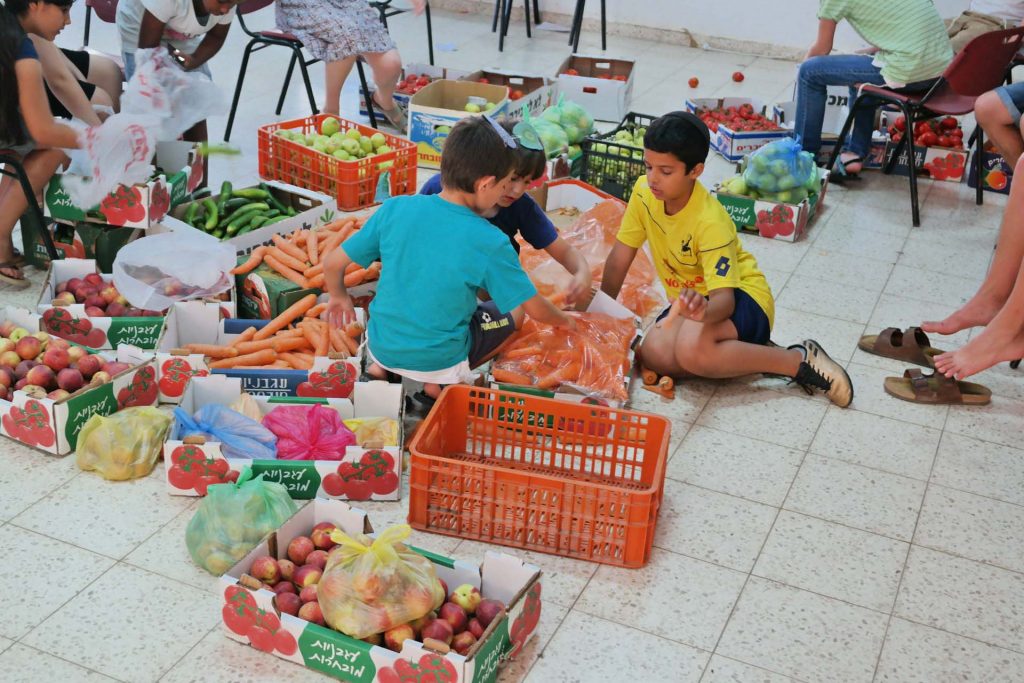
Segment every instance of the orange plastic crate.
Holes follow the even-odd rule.
[[[642,567],[649,559],[662,497],[670,432],[667,418],[640,412],[554,400],[528,394],[454,384],[446,388],[410,443],[411,462],[409,522],[416,529],[624,567]]]
[[[379,177],[384,170],[390,170],[390,192],[392,196],[414,194],[416,190],[417,149],[415,144],[406,139],[353,122],[339,118],[341,133],[355,127],[364,135],[383,134],[392,151],[353,161],[344,161],[275,135],[275,131],[282,129],[299,130],[305,134],[319,133],[321,124],[329,115],[319,114],[314,116],[264,125],[258,129],[258,157],[260,178],[275,180],[334,196],[340,210],[353,211],[374,205]],[[391,161],[390,167],[382,170],[379,165]]]

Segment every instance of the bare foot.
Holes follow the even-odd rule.
[[[849,152],[845,152],[840,155],[840,159],[842,162],[847,174],[852,175],[859,174],[863,169],[863,162],[860,156],[855,153]]]
[[[995,296],[980,291],[959,309],[942,321],[926,321],[921,324],[921,328],[926,332],[944,335],[950,335],[968,328],[986,325],[993,319],[1005,303],[1005,299],[999,301]]]
[[[1008,326],[989,327],[962,348],[954,352],[945,353],[935,357],[935,369],[946,376],[960,380],[987,369],[1003,361],[1010,361],[1024,356],[1024,329],[1018,324],[1016,331]]]
[[[366,370],[367,374],[377,380],[387,380],[387,374],[386,370],[376,363],[371,363]]]

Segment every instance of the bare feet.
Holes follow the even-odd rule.
[[[1003,361],[1012,361],[1024,356],[1024,324],[1020,321],[1004,319],[1004,321],[995,320],[980,334],[959,350],[938,355],[934,358],[936,370],[946,376],[960,380],[987,369]]]
[[[851,152],[844,152],[840,154],[840,159],[847,174],[852,175],[858,175],[863,169],[863,161],[858,154]]]
[[[921,328],[926,332],[944,335],[950,335],[968,328],[986,325],[995,317],[1005,302],[1005,297],[999,301],[997,296],[980,290],[962,307],[942,321],[926,321],[921,324]]]

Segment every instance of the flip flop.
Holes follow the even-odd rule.
[[[20,266],[13,261],[9,261],[0,263],[0,281],[7,284],[16,289],[24,289],[31,286],[31,282],[22,274],[22,278],[17,278],[6,274],[1,271],[5,269],[20,270]]]
[[[395,108],[386,111],[376,100],[376,92],[374,91],[370,98],[372,107],[383,115],[391,126],[397,130],[404,131],[407,124],[407,113],[400,103],[395,100]]]
[[[884,389],[889,395],[902,400],[915,403],[937,405],[988,405],[991,401],[991,390],[979,384],[948,378],[938,372],[928,375],[923,374],[919,368],[905,370],[903,378],[887,377],[884,381]]]
[[[861,171],[863,168],[864,159],[858,155],[844,161],[841,154],[836,160],[834,171],[828,181],[841,184],[848,180],[860,180],[860,171],[854,173],[847,170],[847,165],[858,163],[862,165]]]
[[[903,331],[896,328],[887,328],[877,335],[863,335],[858,343],[858,347],[865,352],[884,357],[908,362],[925,367],[934,368],[934,362],[933,357],[944,352],[931,346],[927,335],[920,327],[912,326]]]

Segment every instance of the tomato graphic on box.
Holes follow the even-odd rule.
[[[202,182],[204,175],[204,158],[197,154],[194,158],[189,170],[187,189],[188,193],[192,193]]]
[[[119,391],[116,398],[120,410],[127,407],[146,406],[154,404],[157,398],[157,387],[155,370],[149,365],[138,370],[133,376],[130,384]]]
[[[350,397],[355,386],[356,372],[352,366],[343,361],[332,364],[324,372],[310,372],[308,381],[300,383],[296,389],[296,394],[301,397],[315,397],[346,398]]]
[[[415,663],[405,659],[398,659],[391,667],[384,667],[378,670],[378,680],[382,683],[457,683],[458,675],[454,665],[443,656],[436,654],[425,654],[420,657],[419,661]]]
[[[153,184],[150,194],[149,222],[157,222],[165,216],[170,207],[170,196],[166,184],[163,179],[158,179]]]
[[[107,339],[105,332],[98,328],[94,328],[92,322],[86,318],[77,318],[65,308],[59,307],[55,307],[45,310],[42,316],[46,331],[70,341],[92,348],[100,348],[106,343]]]
[[[206,495],[208,486],[218,484],[236,481],[239,473],[230,469],[227,460],[222,458],[208,458],[201,447],[194,445],[184,445],[175,448],[171,455],[171,466],[168,471],[167,477],[170,485],[177,489],[186,490],[194,489],[199,495]]]
[[[181,396],[190,378],[194,376],[206,376],[210,373],[205,369],[193,369],[190,363],[185,358],[173,358],[164,362],[161,368],[161,376],[159,382],[159,389],[164,396],[176,398]]]
[[[142,200],[141,194],[138,188],[119,185],[116,189],[104,198],[101,203],[101,210],[105,217],[108,224],[113,225],[126,225],[130,223],[141,223],[146,217],[146,207]]]
[[[55,444],[55,434],[50,425],[50,416],[45,407],[39,402],[33,399],[26,402],[23,408],[15,406],[2,418],[3,427],[9,436],[27,445],[49,448]]]
[[[523,610],[515,620],[510,630],[510,637],[513,647],[508,656],[515,657],[520,653],[526,641],[536,628],[539,622],[542,606],[540,598],[541,594],[541,585],[538,581],[530,590],[525,597]]]
[[[398,488],[399,478],[395,471],[395,458],[385,450],[374,449],[365,451],[358,462],[341,462],[336,471],[323,477],[322,484],[324,491],[329,495],[335,497],[345,497],[351,500],[367,500],[373,495],[383,495],[392,493]]]
[[[297,642],[290,632],[282,626],[279,618],[275,613],[259,608],[254,597],[245,588],[236,585],[228,587],[225,591],[225,604],[222,608],[222,619],[226,627],[234,633],[248,638],[251,645],[257,649],[269,653],[277,651],[287,656],[293,655],[298,649]]]

